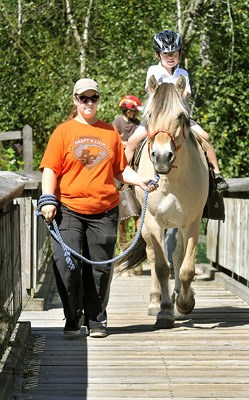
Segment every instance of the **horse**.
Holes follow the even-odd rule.
[[[155,173],[160,176],[158,189],[148,195],[147,206],[141,238],[131,254],[127,256],[126,261],[128,268],[138,264],[145,259],[142,241],[146,244],[147,258],[150,262],[152,279],[148,314],[157,316],[155,329],[168,329],[174,327],[176,313],[187,316],[195,307],[195,299],[191,284],[195,275],[195,257],[202,214],[208,197],[209,177],[207,160],[201,145],[190,130],[190,116],[187,102],[184,97],[186,82],[184,77],[180,76],[175,85],[171,83],[163,83],[159,85],[154,76],[150,78],[148,88],[149,96],[144,109],[143,117],[147,130],[148,146],[143,146],[137,172],[142,176],[151,176]],[[175,284],[172,294],[170,292],[170,267],[165,253],[164,240],[165,230],[172,227],[178,227],[177,245],[173,255],[174,264]],[[140,187],[135,187],[135,195],[143,207],[145,192]],[[129,263],[133,258],[137,260],[135,264]]]

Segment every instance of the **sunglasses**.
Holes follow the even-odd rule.
[[[96,103],[99,99],[99,95],[88,96],[90,97],[83,95],[78,95],[76,96],[78,101],[82,104],[86,104],[90,101],[94,103]]]

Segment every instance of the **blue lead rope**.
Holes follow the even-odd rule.
[[[131,244],[123,253],[118,256],[109,260],[103,261],[95,261],[89,260],[75,251],[65,244],[62,238],[57,224],[54,218],[51,224],[47,224],[45,220],[44,221],[52,237],[61,245],[68,268],[72,271],[75,270],[75,265],[72,259],[72,255],[89,264],[95,264],[102,265],[106,264],[113,263],[123,258],[134,248],[138,241],[141,234],[142,229],[145,217],[146,210],[148,197],[148,189],[145,192],[143,207],[142,209],[140,225],[135,236],[134,240]],[[37,216],[41,216],[41,208],[45,205],[51,204],[57,206],[59,206],[55,196],[51,195],[44,194],[40,196],[38,201],[38,205],[36,213]],[[150,182],[149,185],[156,185],[159,180],[159,176],[155,174],[155,180]]]

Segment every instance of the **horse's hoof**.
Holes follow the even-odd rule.
[[[170,329],[174,328],[174,319],[172,320],[173,319],[168,320],[170,319],[160,319],[162,318],[158,319],[157,320],[154,326],[155,329]]]
[[[186,315],[192,312],[195,306],[195,299],[193,296],[192,301],[192,302],[184,307],[182,306],[184,305],[179,305],[179,303],[176,298],[176,305],[177,311],[181,314]]]
[[[157,316],[160,310],[160,306],[153,306],[148,308],[148,313],[146,313],[150,316]]]
[[[187,315],[180,313],[175,307],[174,312],[175,320],[181,321],[182,320],[186,320],[189,318],[185,316]]]

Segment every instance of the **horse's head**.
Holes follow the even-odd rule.
[[[144,111],[144,119],[148,134],[150,158],[154,165],[156,172],[160,174],[168,174],[170,171],[176,158],[176,154],[180,150],[189,129],[189,114],[187,106],[183,96],[186,84],[185,78],[181,75],[178,79],[175,85],[171,83],[163,83],[158,85],[154,76],[150,78],[148,88],[150,95]]]

